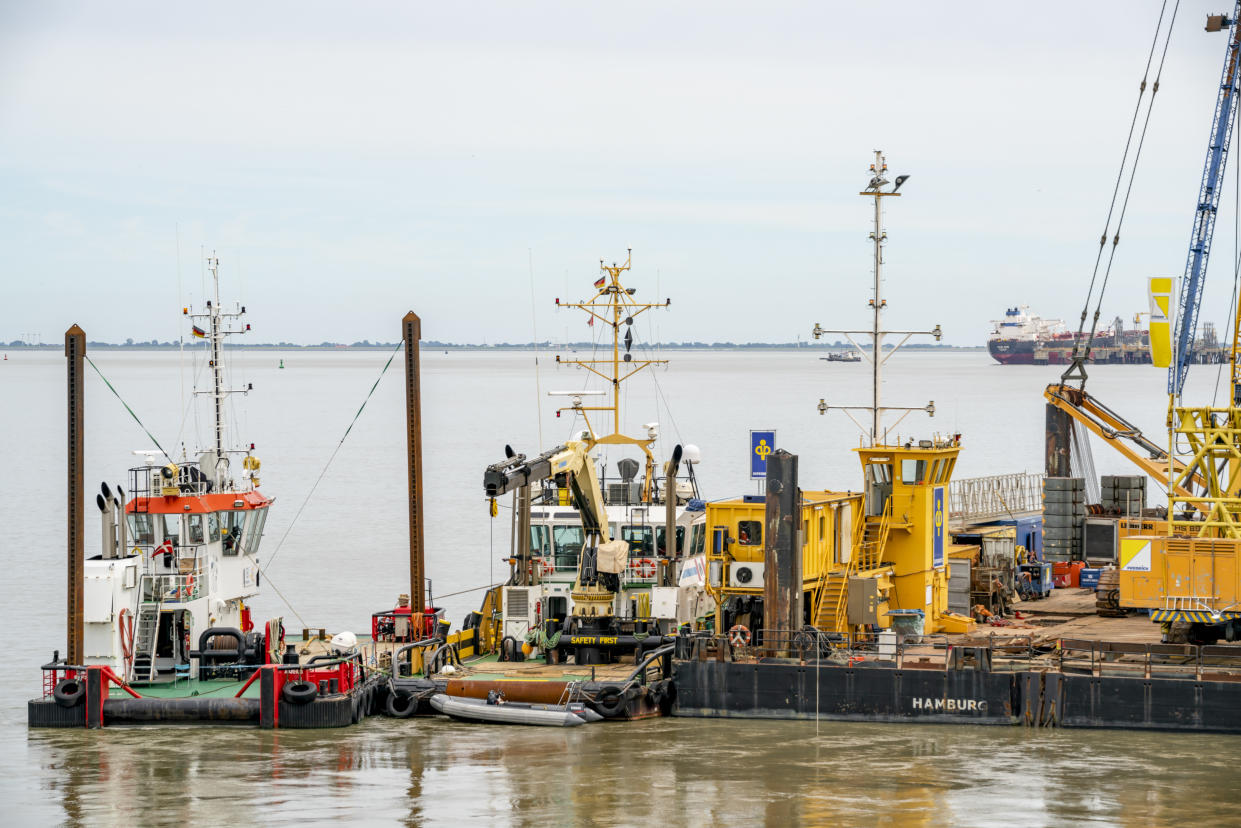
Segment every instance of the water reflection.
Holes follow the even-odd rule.
[[[59,803],[58,822],[190,823],[259,820],[276,824],[344,818],[427,825],[485,821],[492,824],[847,824],[952,825],[994,823],[1039,825],[1056,823],[1155,824],[1218,821],[1237,805],[1229,757],[1240,743],[1234,737],[985,728],[822,723],[817,736],[813,722],[671,720],[558,729],[477,726],[430,719],[402,721],[378,720],[344,731],[269,732],[236,728],[161,728],[30,732],[27,747],[43,795]]]

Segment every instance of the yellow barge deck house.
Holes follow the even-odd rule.
[[[973,620],[948,612],[949,543],[945,535],[948,487],[960,448],[959,439],[938,439],[855,449],[862,465],[866,492],[802,490],[801,511],[802,588],[805,622],[821,631],[848,636],[892,627],[892,610],[922,611],[926,633],[963,633],[973,630]],[[741,626],[740,636],[761,635],[764,585],[764,496],[750,496],[707,503],[709,593],[716,603],[714,626],[719,632]]]

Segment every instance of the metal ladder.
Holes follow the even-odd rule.
[[[160,612],[160,602],[143,602],[139,607],[134,646],[135,650],[133,667],[134,681],[150,682],[155,679],[155,652]]]

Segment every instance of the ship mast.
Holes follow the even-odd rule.
[[[915,335],[931,335],[938,341],[943,337],[939,324],[929,331],[886,331],[882,329],[882,312],[887,306],[882,294],[883,249],[887,237],[882,225],[882,199],[889,197],[900,197],[899,188],[909,176],[896,176],[893,188],[885,192],[887,164],[881,151],[875,150],[875,162],[870,167],[871,177],[868,186],[858,194],[873,199],[873,229],[870,235],[873,247],[873,296],[869,302],[872,313],[872,327],[868,331],[824,330],[817,322],[812,332],[815,339],[820,339],[824,333],[843,334],[863,356],[870,361],[872,369],[872,400],[870,406],[842,406],[828,405],[822,397],[817,407],[820,415],[829,410],[843,410],[867,436],[872,447],[887,440],[882,418],[885,411],[901,411],[901,415],[888,427],[893,427],[911,411],[925,411],[934,417],[934,400],[923,407],[895,407],[882,405],[882,368],[887,359]],[[884,355],[884,338],[889,335],[902,335],[901,339]],[[870,413],[869,429],[853,415],[853,411],[865,411]],[[869,337],[871,344],[869,353],[855,340],[854,336]]]
[[[206,320],[209,329],[203,331],[195,326],[193,335],[208,338],[211,355],[209,366],[212,372],[212,386],[210,391],[194,391],[195,395],[210,395],[213,403],[213,451],[214,465],[211,478],[217,490],[224,488],[227,482],[228,468],[227,450],[225,446],[224,400],[233,393],[246,393],[254,387],[250,384],[243,388],[231,389],[225,388],[221,356],[224,338],[230,335],[247,333],[251,325],[238,326],[235,330],[225,328],[226,320],[238,319],[247,312],[244,306],[238,305],[236,311],[223,311],[219,301],[218,257],[213,254],[205,260],[213,281],[213,300],[206,301],[206,311],[201,313],[191,313],[189,306],[183,310],[183,314],[193,319]]]
[[[668,307],[671,301],[648,303],[638,302],[633,298],[637,288],[625,288],[621,281],[621,274],[631,269],[632,252],[629,248],[627,260],[621,265],[614,263],[607,265],[600,259],[600,270],[604,275],[594,283],[597,292],[591,299],[581,302],[562,302],[556,298],[556,306],[584,310],[589,316],[591,326],[597,321],[611,328],[612,348],[611,358],[563,359],[557,354],[556,363],[584,368],[611,384],[611,404],[591,406],[582,404],[581,397],[590,392],[548,392],[552,395],[572,397],[571,404],[557,409],[556,416],[567,410],[582,416],[589,433],[588,443],[591,450],[597,444],[627,444],[639,446],[646,455],[646,472],[642,498],[647,499],[652,489],[654,461],[650,448],[656,435],[653,428],[648,429],[648,439],[635,439],[622,434],[620,423],[620,384],[648,366],[667,363],[660,359],[634,359],[631,350],[634,342],[631,328],[636,317],[648,310]],[[591,422],[589,412],[612,412],[612,433],[600,436]]]

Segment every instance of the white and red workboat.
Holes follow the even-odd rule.
[[[228,335],[249,332],[244,306],[220,307],[217,258],[207,259],[215,293],[200,311],[182,310],[194,336],[205,341],[210,387],[194,392],[211,403],[213,430],[205,449],[173,458],[162,447],[134,452],[146,462],[129,470],[125,489],[103,484],[97,498],[103,533],[98,554],[88,556],[70,540],[69,651],[43,667],[43,697],[29,702],[30,725],[55,727],[152,722],[249,722],[265,727],[321,727],[355,723],[370,709],[374,691],[351,632],[300,650],[311,657],[303,664],[298,651],[287,651],[279,617],[258,625],[252,617],[249,602],[259,594],[262,577],[260,545],[272,499],[260,492],[260,464],[252,443],[238,444],[227,432],[224,413],[229,396],[252,389],[226,387],[222,345]],[[71,470],[70,490],[81,481]]]
[[[211,399],[215,415],[211,446],[193,457],[169,458],[162,449],[134,452],[145,457],[145,464],[128,471],[128,502],[122,492],[113,495],[105,482],[96,500],[103,517],[102,554],[84,561],[84,665],[105,664],[126,682],[147,684],[198,676],[203,664],[224,659],[190,658],[199,644],[213,638],[214,650],[228,650],[230,662],[264,663],[267,637],[279,643],[279,633],[255,632],[247,602],[260,591],[259,547],[271,500],[259,491],[259,463],[251,444],[241,449],[228,445],[223,403],[231,393],[250,390],[225,388],[221,346],[226,336],[247,331],[249,326],[234,322],[245,313],[244,307],[222,310],[218,296],[218,260],[210,259],[209,266],[216,283],[216,295],[201,314],[184,309],[194,335],[207,340],[212,387],[200,393]],[[209,630],[236,631],[241,639],[224,633],[207,635]]]

